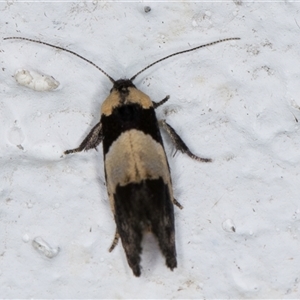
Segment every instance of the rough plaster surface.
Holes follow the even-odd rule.
[[[73,50],[98,64],[115,79],[131,76],[151,62],[170,53],[226,37],[241,37],[240,41],[224,43],[168,60],[148,70],[136,79],[135,85],[157,102],[169,94],[172,98],[157,111],[158,118],[166,118],[196,154],[213,158],[212,164],[198,163],[179,153],[174,156],[174,148],[169,139],[163,134],[172,174],[175,196],[185,208],[181,211],[175,208],[178,267],[173,273],[166,266],[152,235],[144,236],[141,278],[135,278],[127,264],[121,244],[110,254],[108,249],[114,235],[115,227],[105,188],[102,149],[61,158],[64,150],[76,147],[99,120],[101,104],[111,89],[111,82],[96,69],[72,55],[40,45],[22,41],[0,41],[0,169],[0,298],[7,298],[289,298],[298,298],[300,294],[300,193],[299,64],[300,4],[289,1],[263,3],[240,1],[191,3],[187,2],[68,2],[46,3],[9,1],[0,3],[0,37],[17,36],[39,39]],[[13,78],[19,68],[54,77],[60,84],[57,90],[39,92],[20,85]],[[152,11],[144,12],[147,5]]]

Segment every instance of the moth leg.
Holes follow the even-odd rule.
[[[211,162],[212,160],[208,158],[205,158],[199,157],[192,153],[180,137],[172,127],[168,124],[167,124],[165,120],[160,120],[159,123],[159,125],[163,127],[164,129],[169,135],[175,146],[177,150],[181,151],[181,152],[186,154],[193,159],[203,162]]]
[[[178,208],[183,209],[183,207],[174,197],[173,200],[174,206],[175,204]]]
[[[154,109],[155,109],[160,106],[164,104],[166,102],[167,102],[170,97],[168,94],[165,98],[158,102],[153,102],[152,100],[153,104]]]
[[[119,237],[120,237],[118,232],[116,228],[116,230],[115,235],[112,243],[109,249],[109,252],[112,252],[118,243],[119,239]]]
[[[87,151],[88,150],[94,148],[96,148],[103,139],[102,126],[101,121],[95,125],[87,136],[82,142],[78,148],[68,150],[64,151],[64,155],[65,153],[66,155],[71,153],[80,152],[83,150]]]

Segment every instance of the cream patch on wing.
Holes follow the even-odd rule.
[[[164,181],[169,186],[171,199],[172,197],[171,180],[166,156],[162,145],[154,140],[150,135],[146,134],[138,130],[135,129],[123,132],[117,140],[113,142],[108,152],[105,157],[105,166],[107,177],[107,188],[110,195],[114,194],[117,185],[124,186],[130,183],[138,183],[146,179],[157,179],[161,176]]]
[[[101,107],[101,114],[103,114],[107,116],[111,115],[113,109],[120,105],[135,103],[139,104],[145,109],[147,109],[153,106],[153,104],[150,98],[145,94],[139,90],[133,87],[129,87],[128,89],[129,93],[126,97],[125,102],[121,103],[121,97],[120,92],[116,91],[118,90],[113,90],[103,103]]]

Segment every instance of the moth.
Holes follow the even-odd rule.
[[[141,73],[156,64],[171,57],[230,40],[236,40],[240,38],[226,38],[168,55],[148,65],[129,79],[123,79],[115,80],[101,68],[89,60],[70,50],[44,42],[20,37],[8,37],[7,39],[19,39],[42,44],[71,53],[91,64],[103,73],[113,83],[110,93],[101,105],[100,120],[77,148],[64,151],[66,155],[73,153],[95,149],[102,141],[104,158],[104,169],[108,195],[116,226],[116,231],[114,239],[109,251],[113,251],[120,237],[127,259],[128,263],[135,276],[140,276],[141,272],[140,262],[142,249],[141,245],[144,232],[150,230],[157,239],[159,247],[166,260],[166,265],[172,270],[177,267],[174,218],[174,205],[182,209],[179,202],[174,198],[170,170],[161,135],[160,128],[164,129],[174,144],[176,149],[186,154],[193,159],[202,162],[211,162],[211,159],[200,157],[192,153],[174,129],[164,120],[157,120],[155,110],[169,100],[169,95],[158,102],[154,102],[144,93],[135,86],[133,82]]]

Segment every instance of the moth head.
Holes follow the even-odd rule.
[[[115,81],[109,95],[102,104],[101,109],[101,114],[108,116],[112,114],[115,109],[125,105],[131,105],[135,104],[138,105],[144,109],[148,109],[153,106],[153,103],[149,97],[141,91],[136,88],[131,79],[120,79]]]
[[[120,79],[116,81],[115,81],[111,90],[110,91],[111,94],[114,90],[115,91],[121,94],[125,95],[127,93],[128,95],[128,89],[129,87],[136,88],[135,86],[130,79]]]

